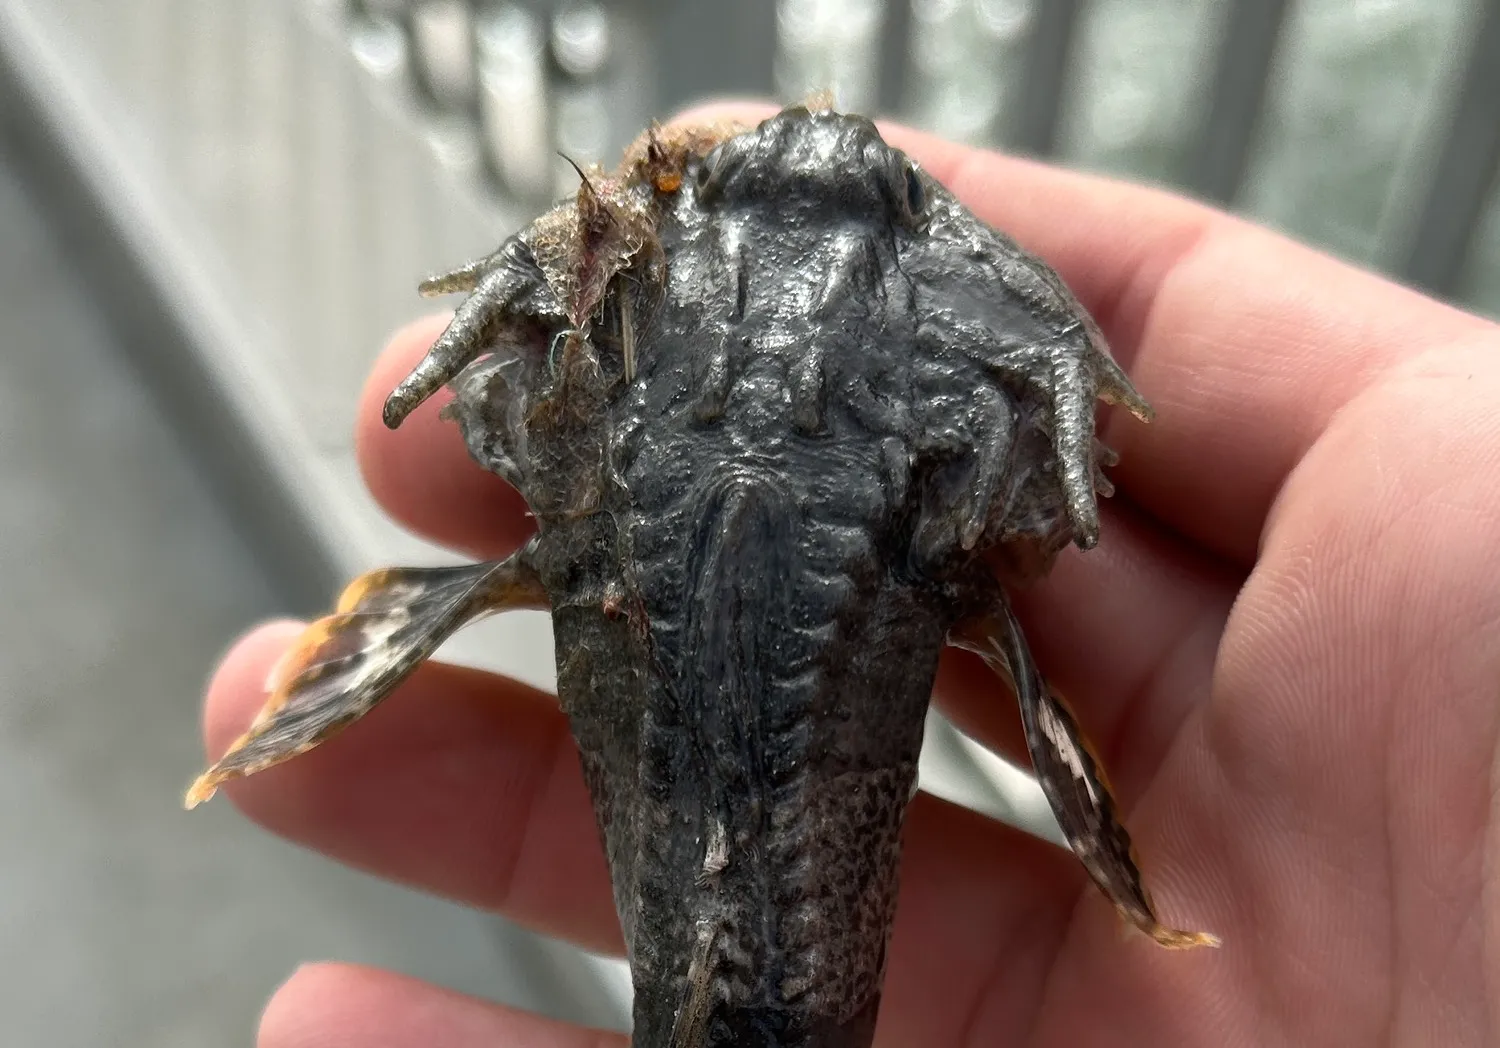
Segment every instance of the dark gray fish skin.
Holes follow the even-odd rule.
[[[868,1048],[874,1035],[897,892],[902,831],[939,651],[945,643],[977,651],[1018,699],[1030,758],[1068,843],[1124,920],[1171,950],[1217,945],[1217,937],[1161,923],[1100,765],[1067,703],[1043,681],[1003,588],[1042,576],[1064,545],[1094,546],[1111,453],[1094,439],[1095,399],[1122,404],[1143,420],[1151,411],[1109,356],[1098,329],[1051,270],[979,220],[883,140],[869,120],[793,107],[750,131],[710,126],[648,131],[615,175],[586,175],[577,193],[483,259],[426,281],[425,291],[469,293],[448,328],[384,405],[391,428],[447,382],[457,394],[450,408],[476,460],[519,489],[536,517],[539,533],[507,559],[463,568],[394,568],[361,575],[287,652],[256,721],[188,790],[189,807],[225,783],[307,753],[382,702],[455,629],[487,612],[548,605],[553,615],[560,699],[572,725],[603,837],[636,990],[636,1048]]]
[[[1015,554],[1017,576],[1036,574],[1075,533],[1063,463],[1053,448],[1063,413],[1086,414],[1082,463],[1091,513],[1096,353],[1072,300],[1006,239],[980,224],[861,118],[791,109],[694,163],[655,226],[666,268],[663,282],[619,277],[592,335],[593,354],[559,361],[557,339],[486,358],[459,379],[453,409],[478,461],[518,485],[539,519],[535,564],[551,596],[561,702],[572,722],[605,842],[636,989],[634,1044],[648,1048],[695,1048],[699,1043],[790,1048],[866,1048],[872,1037],[896,896],[902,818],[911,795],[937,658],[952,625],[995,593],[977,550],[1004,542]],[[625,296],[638,370],[627,380],[619,354]],[[1055,398],[1054,373],[1074,383],[1080,403]]]

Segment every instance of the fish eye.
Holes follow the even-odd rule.
[[[927,203],[927,192],[919,172],[914,164],[908,163],[905,167],[905,200],[909,215],[916,217],[920,216],[924,213]]]

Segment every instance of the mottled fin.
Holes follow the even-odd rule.
[[[1164,947],[1178,949],[1219,945],[1220,939],[1208,933],[1177,930],[1161,923],[1144,880],[1131,839],[1117,814],[1117,807],[1101,764],[1085,738],[1073,714],[1041,677],[1015,616],[1004,600],[994,613],[964,625],[949,639],[952,644],[977,652],[996,673],[1011,684],[1020,705],[1025,735],[1033,766],[1069,846],[1125,920]]]
[[[460,627],[490,612],[523,607],[546,607],[546,597],[524,550],[503,561],[457,567],[380,569],[357,578],[343,591],[334,613],[312,623],[272,670],[266,686],[270,696],[248,730],[188,790],[185,806],[191,808],[210,798],[221,783],[253,774],[310,750],[374,708]]]

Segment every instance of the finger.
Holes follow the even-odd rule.
[[[905,877],[965,884],[980,907],[962,911],[935,893],[906,894],[896,923],[876,1046],[954,1042],[979,1002],[983,1002],[983,1025],[1005,1030],[1024,1018],[1040,999],[1041,982],[1071,906],[1074,889],[1067,875],[1045,879],[1046,864],[1007,862],[1012,844],[1026,851],[1048,847],[1032,838],[987,841],[984,832],[974,833],[975,814],[950,805],[916,832],[915,854],[933,859],[906,863]],[[513,1044],[577,1046],[625,1045],[622,1035],[576,1028],[383,971],[352,965],[323,963],[302,966],[271,998],[260,1024],[257,1048],[390,1048]],[[1008,898],[1019,892],[1044,901],[1018,922]],[[994,921],[998,910],[1011,911],[1003,927]],[[1006,877],[1006,868],[1022,873]]]
[[[876,1046],[999,1044],[1015,1030],[1027,1028],[1058,946],[1085,887],[1086,877],[1075,857],[1047,842],[926,794],[918,795],[904,828],[900,897],[892,936]],[[981,1028],[993,1029],[991,1036],[976,1036]]]
[[[516,684],[439,664],[427,664],[389,702],[325,746],[278,768],[226,786],[224,792],[251,817],[278,834],[370,871],[500,912],[521,923],[599,952],[620,952],[619,932],[595,822],[564,718],[556,707]],[[1085,881],[1073,857],[1051,845],[923,793],[907,817],[897,933],[904,957],[893,961],[889,992],[916,1009],[922,1001],[949,1002],[992,970],[996,949],[1012,950],[1016,966],[1043,959]],[[210,753],[240,731],[259,703],[259,684],[295,631],[283,624],[256,631],[233,651],[210,687],[206,731]]]
[[[1207,700],[1218,643],[1244,574],[1186,545],[1138,510],[1118,499],[1104,504],[1104,540],[1092,552],[1065,551],[1046,580],[1015,595],[1015,604],[1043,675],[1071,702],[1109,774],[1121,803],[1127,810],[1162,760],[1184,717]],[[1025,765],[1027,751],[1013,694],[976,656],[949,648],[942,659],[936,690],[939,704],[959,729],[1014,763]]]
[[[390,972],[344,964],[314,964],[299,969],[273,996],[261,1020],[257,1048],[494,1048],[500,1045],[527,1045],[536,1048],[624,1048],[628,1040],[621,1035],[579,1028],[440,988]]]
[[[523,499],[514,488],[478,465],[469,455],[457,425],[438,416],[452,396],[445,390],[421,405],[394,431],[385,426],[380,416],[386,396],[414,367],[446,325],[448,316],[434,316],[414,323],[396,333],[379,358],[361,396],[356,425],[356,453],[369,490],[389,515],[419,535],[483,559],[499,558],[517,548],[534,529]]]
[[[504,678],[438,662],[427,662],[382,705],[327,744],[282,765],[224,786],[222,791],[251,818],[275,832],[360,869],[488,909],[601,952],[620,950],[619,932],[598,832],[567,724],[551,697]],[[263,701],[266,674],[301,630],[298,624],[279,623],[254,631],[231,651],[209,686],[205,711],[205,739],[208,753],[218,755],[248,724]]]
[[[372,715],[318,752],[225,790],[272,830],[371,870],[502,910],[515,919],[600,951],[619,947],[602,857],[576,760],[541,757],[567,735],[562,715],[554,707],[539,716],[523,689],[499,680],[444,678],[453,667],[431,666],[423,670],[431,691],[420,694],[414,681],[385,711],[411,710],[410,717]],[[915,800],[906,822],[899,906],[882,1021],[899,1035],[881,1037],[881,1044],[913,1043],[915,1029],[942,1029],[945,1044],[982,1019],[1002,1030],[1026,1023],[1055,950],[1079,902],[1085,876],[1073,857],[1040,840],[923,793]],[[230,657],[213,686],[208,719],[210,745],[239,731],[255,707],[256,687],[290,638],[286,624],[254,633]],[[1093,920],[1113,920],[1108,905],[1094,899]]]
[[[1283,480],[1340,408],[1392,366],[1434,347],[1475,337],[1494,326],[1262,229],[1176,195],[958,145],[896,125],[881,125],[891,143],[907,151],[970,207],[1054,266],[1106,332],[1115,354],[1158,414],[1151,426],[1123,417],[1112,419],[1105,432],[1123,460],[1111,476],[1133,499],[1173,527],[1219,553],[1246,563],[1253,561],[1264,520]],[[769,107],[729,103],[696,109],[680,119],[737,117],[750,123],[773,112]]]

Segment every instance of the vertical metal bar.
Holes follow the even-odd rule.
[[[1476,21],[1473,43],[1456,97],[1451,120],[1420,211],[1397,269],[1407,280],[1436,294],[1453,293],[1460,279],[1476,229],[1490,192],[1500,188],[1500,0],[1488,0]]]
[[[1216,81],[1187,171],[1187,186],[1206,198],[1227,203],[1235,198],[1241,187],[1270,77],[1271,68],[1289,7],[1287,0],[1235,0],[1224,22],[1218,55]]]
[[[773,1],[746,3],[741,0],[660,0],[655,6],[654,36],[663,59],[657,71],[661,93],[659,104],[667,114],[711,95],[766,98],[773,96],[776,46],[776,5]]]
[[[1049,155],[1055,151],[1063,95],[1068,81],[1071,51],[1085,0],[1048,0],[1035,6],[1033,27],[1029,43],[1025,83],[1010,133],[1005,136],[1006,144],[1018,151],[1038,155]]]
[[[614,159],[609,150],[617,135],[612,123],[611,103],[616,87],[611,76],[611,20],[603,5],[592,0],[569,0],[552,13],[548,49],[551,71],[553,192],[557,197],[577,190],[578,179],[568,160],[584,165],[596,163],[612,166]]]
[[[476,20],[476,62],[477,66],[479,129],[486,166],[502,191],[529,202],[545,200],[555,189],[547,70],[545,28],[540,14],[529,5],[517,3],[494,3],[483,6]]]
[[[912,11],[912,0],[886,0],[881,34],[880,67],[876,111],[881,116],[900,114],[904,101],[910,60]]]
[[[1056,156],[1068,164],[1159,182],[1179,183],[1208,99],[1205,88],[1211,82],[1221,30],[1232,0],[1154,0],[1149,5],[1139,0],[1094,0],[1081,16],[1056,143]]]
[[[777,98],[785,103],[805,99],[813,92],[830,91],[838,108],[868,114],[876,109],[879,85],[880,32],[885,6],[884,0],[776,0],[776,52],[773,64]]]
[[[1496,179],[1466,253],[1467,257],[1461,270],[1453,298],[1467,308],[1491,319],[1500,321],[1500,179]]]
[[[455,113],[469,112],[474,106],[477,99],[474,38],[474,11],[465,0],[415,0],[408,5],[406,18],[415,60],[413,68],[418,87],[439,110]]]

